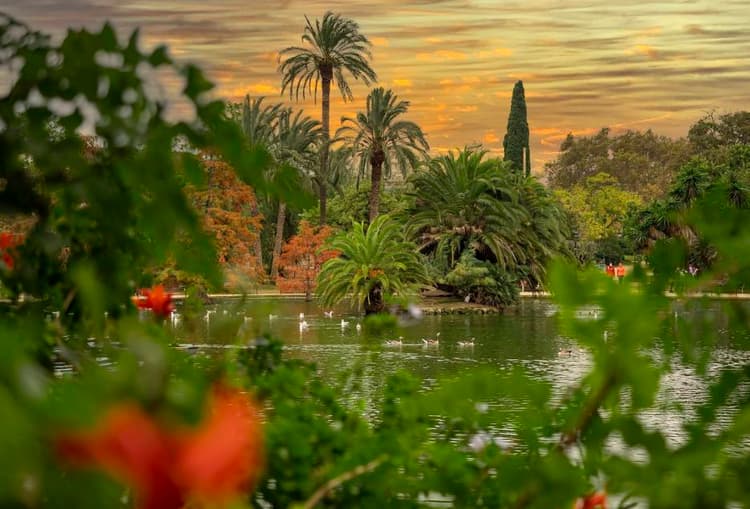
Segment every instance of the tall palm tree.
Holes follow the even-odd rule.
[[[306,17],[306,25],[302,38],[303,46],[294,46],[286,48],[279,53],[279,60],[284,56],[288,57],[278,66],[282,76],[282,94],[288,90],[291,98],[305,98],[308,93],[317,98],[318,83],[321,83],[322,101],[322,135],[325,145],[321,153],[319,172],[320,223],[326,223],[328,159],[328,142],[330,138],[330,91],[331,83],[334,79],[345,101],[353,99],[353,94],[345,76],[345,72],[356,80],[361,80],[367,85],[378,80],[368,61],[371,57],[371,42],[359,32],[359,25],[353,20],[328,11],[321,20],[315,20],[315,25]]]
[[[252,98],[247,94],[242,106],[240,123],[246,138],[251,146],[262,146],[272,152],[276,141],[277,125],[282,108],[282,104],[263,104],[264,97]],[[259,267],[263,268],[263,253],[260,235],[258,235],[255,241],[254,251],[258,260]],[[258,203],[256,199],[253,215],[259,214]],[[273,172],[274,165],[267,167]]]
[[[369,164],[371,172],[371,187],[369,205],[369,222],[374,221],[379,211],[380,189],[384,167],[388,174],[394,164],[405,175],[408,170],[417,166],[420,156],[426,154],[429,146],[420,127],[413,122],[398,118],[408,111],[409,102],[400,100],[392,91],[379,87],[371,91],[367,99],[366,112],[359,112],[355,118],[342,117],[342,125],[337,134],[349,142],[363,166]]]
[[[315,149],[320,137],[320,122],[304,115],[301,110],[292,116],[292,108],[285,108],[280,112],[277,127],[278,142],[274,151],[277,164],[293,168],[303,181],[308,180],[314,171],[317,153]],[[286,218],[286,202],[280,201],[279,203],[271,269],[271,278],[275,279],[278,275],[278,265],[283,239],[283,229]]]
[[[366,314],[376,313],[384,310],[386,297],[392,295],[406,296],[413,292],[418,285],[426,283],[427,278],[424,266],[414,248],[413,244],[404,240],[401,225],[393,220],[387,215],[382,215],[374,220],[366,230],[363,223],[354,223],[351,231],[344,232],[333,238],[329,244],[330,248],[341,252],[340,256],[327,261],[323,266],[318,277],[317,295],[323,306],[330,307],[350,297],[359,308],[363,307]]]

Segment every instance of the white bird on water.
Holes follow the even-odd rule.
[[[299,323],[299,328],[300,332],[307,330],[309,328],[309,324],[305,321],[304,320]]]
[[[343,318],[340,323],[341,324],[341,328],[342,330],[348,327],[350,323],[351,322],[345,321]]]
[[[204,318],[205,318],[206,323],[207,327],[207,330],[210,330],[210,325],[211,315],[215,313],[217,311],[213,310],[207,310]]]
[[[428,338],[422,338],[423,344],[431,346],[435,346],[439,345],[439,340],[440,332],[436,332],[436,336],[434,339]]]
[[[385,343],[386,346],[402,346],[403,344],[403,336],[399,336],[399,338],[395,340],[387,340]]]
[[[180,314],[173,310],[170,314],[170,319],[172,327],[176,327],[179,326],[181,318]]]
[[[278,317],[278,315],[270,314],[268,315],[269,321],[272,321]]]
[[[333,311],[331,310],[329,311],[324,311],[324,316],[327,318],[333,318]]]
[[[305,318],[305,314],[304,313],[300,313],[299,315],[299,319],[300,321],[304,321]]]
[[[356,331],[359,332],[361,331],[362,327],[360,323],[357,323],[356,326]]]
[[[475,338],[473,337],[469,339],[464,341],[458,341],[458,346],[461,347],[473,347],[474,345]]]

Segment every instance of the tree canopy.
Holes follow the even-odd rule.
[[[424,266],[417,254],[412,243],[405,241],[401,226],[386,214],[376,218],[366,229],[363,223],[353,223],[351,231],[338,234],[329,242],[327,247],[340,253],[337,257],[329,260],[324,264],[318,278],[318,297],[323,306],[328,307],[335,305],[348,298],[360,309],[364,308],[366,314],[382,312],[385,308],[387,299],[397,295],[403,298],[415,293],[419,286],[427,282]]]
[[[373,221],[379,213],[380,192],[384,168],[386,176],[390,174],[392,167],[397,167],[405,177],[407,172],[417,166],[421,156],[425,154],[429,146],[420,127],[416,123],[400,118],[408,111],[409,101],[401,100],[390,90],[380,87],[372,90],[367,99],[366,111],[358,113],[355,118],[342,117],[342,125],[336,136],[343,138],[352,148],[355,155],[359,158],[361,170],[369,165],[371,178],[370,186],[371,190],[369,205],[369,221]]]
[[[690,148],[686,140],[657,135],[650,130],[644,132],[630,131],[612,136],[609,128],[604,128],[595,135],[579,137],[569,134],[560,147],[560,153],[555,160],[546,164],[545,170],[550,187],[568,189],[578,185],[583,185],[587,179],[601,173],[613,176],[624,190],[635,193],[645,200],[663,196],[676,172],[690,157]]]
[[[279,53],[279,59],[286,57],[279,65],[279,71],[282,75],[282,94],[288,89],[290,97],[299,98],[301,92],[303,99],[309,92],[316,99],[319,82],[322,96],[321,106],[322,144],[320,152],[320,163],[316,181],[320,204],[320,224],[326,224],[327,193],[330,170],[328,159],[330,136],[330,85],[333,80],[345,101],[354,99],[346,74],[368,85],[378,80],[368,60],[372,57],[370,49],[371,43],[359,30],[359,25],[353,20],[328,11],[321,20],[315,20],[314,24],[307,18],[302,40],[305,46],[295,46],[286,48]]]

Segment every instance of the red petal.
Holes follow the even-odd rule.
[[[2,255],[2,260],[6,267],[11,271],[14,267],[15,262],[13,257],[9,254],[9,253],[5,252]]]
[[[67,460],[79,466],[96,466],[133,487],[137,493],[138,507],[142,509],[180,509],[183,505],[183,498],[170,473],[170,452],[167,446],[167,440],[155,423],[137,406],[130,404],[123,404],[111,409],[93,431],[63,436],[57,442],[58,453]]]
[[[215,502],[227,501],[254,484],[260,476],[263,460],[262,427],[259,411],[249,397],[233,389],[217,387],[212,395],[207,416],[200,428],[183,438],[175,466],[175,474],[181,485],[199,500]]]

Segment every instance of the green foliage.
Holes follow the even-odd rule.
[[[714,248],[700,233],[692,219],[692,212],[697,203],[705,198],[711,198],[718,210],[747,209],[750,202],[750,148],[743,145],[737,145],[726,149],[724,163],[711,163],[705,159],[696,157],[687,162],[676,177],[667,197],[653,202],[642,208],[629,213],[624,230],[627,237],[636,249],[646,251],[653,248],[658,241],[666,239],[674,239],[680,243],[686,251],[684,262],[685,266],[690,264],[702,269],[708,268],[715,262],[717,254]]]
[[[318,82],[335,80],[344,100],[353,100],[353,95],[344,73],[349,73],[355,80],[361,80],[367,85],[377,80],[376,74],[369,65],[368,60],[371,56],[369,40],[359,32],[359,25],[353,20],[328,11],[321,20],[315,20],[314,24],[306,17],[306,24],[302,40],[306,47],[288,47],[280,52],[280,57],[288,56],[279,66],[279,71],[282,75],[282,93],[289,91],[290,97],[305,98],[306,94],[317,95]]]
[[[300,91],[303,98],[308,94],[317,97],[319,82],[321,86],[321,129],[322,139],[319,164],[315,173],[315,182],[320,200],[320,225],[327,224],[327,194],[331,179],[336,180],[339,161],[333,160],[329,161],[330,139],[330,88],[332,80],[341,93],[344,101],[353,100],[353,95],[345,74],[368,85],[377,81],[376,74],[368,62],[372,55],[370,49],[371,43],[359,30],[359,25],[353,20],[328,11],[313,25],[307,17],[304,33],[302,37],[303,47],[289,47],[279,52],[279,59],[283,56],[287,57],[279,67],[279,71],[282,75],[282,95],[288,88],[290,97],[299,99]]]
[[[695,153],[720,155],[724,148],[736,145],[750,145],[750,111],[739,111],[721,115],[717,117],[713,112],[706,115],[690,127],[688,134],[688,140]]]
[[[646,201],[663,196],[672,179],[682,165],[690,158],[691,150],[687,142],[682,139],[674,140],[665,136],[659,136],[649,130],[645,132],[629,131],[619,135],[611,136],[609,128],[604,128],[594,136],[576,137],[571,134],[562,142],[559,157],[544,166],[550,186],[557,189],[570,189],[584,184],[587,179],[601,173],[605,173],[615,178],[623,190],[637,194]]]
[[[173,259],[178,270],[187,270],[203,276],[212,286],[220,285],[220,273],[215,266],[213,250],[181,188],[182,174],[189,179],[197,159],[191,152],[175,153],[171,149],[179,140],[195,148],[209,147],[222,153],[245,181],[260,191],[276,190],[283,194],[285,190],[266,181],[258,165],[267,161],[265,152],[245,149],[238,128],[223,116],[224,104],[204,97],[211,87],[196,67],[174,65],[161,47],[148,54],[140,52],[136,33],[124,44],[120,44],[107,24],[100,32],[71,31],[58,48],[45,38],[6,18],[0,28],[5,52],[22,63],[11,89],[0,101],[0,120],[6,128],[0,133],[3,179],[7,183],[0,192],[3,212],[35,217],[18,255],[17,270],[3,273],[3,282],[16,298],[23,294],[62,311],[67,320],[68,313],[81,314],[83,293],[75,274],[90,273],[102,299],[96,304],[103,310],[117,315],[137,285],[147,283],[148,267],[159,267]],[[193,120],[171,123],[163,118],[164,103],[148,91],[153,84],[139,69],[174,69],[184,79],[184,96],[196,111]],[[96,142],[87,146],[77,132],[87,126],[96,134]]]
[[[360,309],[364,308],[366,314],[376,313],[384,310],[386,300],[393,295],[409,296],[422,284],[426,282],[424,267],[412,244],[403,240],[400,225],[389,217],[384,215],[379,217],[365,229],[364,223],[354,223],[350,232],[342,232],[330,241],[328,248],[341,252],[340,256],[327,261],[323,266],[318,277],[317,295],[323,307],[330,307],[349,298]]]
[[[354,155],[360,159],[360,174],[365,174],[365,169],[369,164],[371,177],[371,192],[369,202],[369,221],[372,222],[379,213],[380,191],[384,168],[386,177],[390,176],[392,167],[398,168],[403,176],[418,165],[419,157],[425,154],[429,146],[420,127],[415,123],[399,118],[408,111],[409,102],[401,100],[391,91],[380,87],[372,90],[368,96],[366,112],[359,112],[355,118],[342,117],[342,126],[337,133],[337,137],[344,139],[351,147]]]
[[[527,177],[531,175],[531,162],[529,138],[529,127],[527,119],[527,112],[523,82],[519,80],[514,86],[511,103],[506,132],[503,142],[504,156],[504,160],[510,162],[511,166],[515,171],[523,173]]]
[[[453,288],[457,295],[461,297],[468,297],[472,301],[494,306],[500,308],[508,306],[517,302],[519,294],[518,281],[496,264],[486,261],[477,260],[471,251],[465,251],[461,256],[458,262],[445,276],[442,282]]]
[[[515,174],[504,161],[485,158],[486,152],[475,149],[466,149],[461,152],[433,158],[424,169],[414,174],[410,180],[413,189],[414,207],[407,212],[407,234],[416,240],[420,251],[435,258],[437,266],[451,270],[464,251],[471,251],[475,258],[496,264],[513,279],[527,278],[533,286],[544,278],[546,264],[554,255],[566,252],[565,244],[569,235],[560,210],[549,192],[533,178]]]
[[[328,201],[328,224],[341,229],[350,228],[353,222],[362,222],[367,223],[369,215],[369,203],[370,189],[369,185],[357,188],[353,186],[345,189],[341,193],[334,196]],[[403,215],[410,205],[410,198],[401,187],[391,189],[385,189],[381,195],[380,206],[380,212],[384,215],[389,215],[396,219]],[[316,224],[319,218],[318,210],[308,209],[301,214],[300,218]]]
[[[573,228],[576,233],[573,249],[578,260],[585,263],[594,259],[615,263],[620,261],[628,248],[622,240],[624,219],[629,212],[636,209],[642,205],[642,200],[638,194],[622,190],[615,178],[605,173],[600,173],[585,180],[582,184],[578,184],[569,189],[555,189],[554,194],[571,218]]]
[[[568,190],[564,189],[555,189],[555,196],[559,199],[566,211],[574,217],[582,241],[594,241],[622,234],[622,220],[629,208],[640,206],[643,202],[637,194],[625,191],[618,186],[615,178],[605,173],[601,173],[591,177],[587,178],[582,185],[577,185]]]

